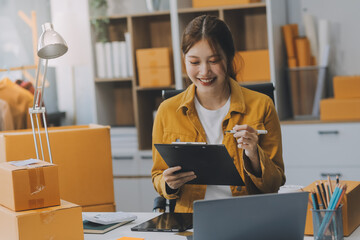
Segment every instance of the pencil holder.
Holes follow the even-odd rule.
[[[336,210],[332,210],[322,209],[316,210],[312,209],[313,222],[314,238],[316,240],[342,240],[343,238],[343,232],[342,209],[342,205],[340,205]]]

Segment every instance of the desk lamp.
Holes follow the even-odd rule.
[[[53,163],[52,158],[48,133],[47,125],[45,115],[46,110],[42,103],[43,103],[44,88],[45,80],[48,64],[48,59],[58,58],[66,53],[68,49],[67,45],[63,38],[53,29],[53,25],[50,23],[46,23],[42,25],[42,33],[38,41],[38,49],[37,54],[39,58],[36,77],[34,97],[33,107],[29,109],[30,118],[31,122],[34,141],[37,159],[40,159],[39,154],[37,140],[37,134],[39,139],[39,143],[42,155],[42,160],[45,160],[44,155],[41,138],[40,131],[40,125],[38,117],[38,114],[42,114],[43,121],[47,143],[48,152],[49,154],[50,162]],[[40,68],[44,61],[44,68],[41,82],[39,82]],[[35,128],[34,123],[34,115],[36,120],[37,129]]]

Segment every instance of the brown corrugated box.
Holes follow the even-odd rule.
[[[82,211],[85,212],[115,212],[115,204],[104,204],[102,205],[83,206],[82,208]]]
[[[234,63],[235,69],[238,73],[237,74],[236,79],[241,82],[259,82],[270,81],[271,78],[270,73],[269,50],[255,50],[251,51],[242,51],[238,52],[236,57],[234,59]],[[241,57],[239,59],[238,53]],[[240,60],[242,58],[243,61]],[[243,66],[241,63],[243,62]]]
[[[343,207],[342,206],[343,224],[343,230],[344,236],[349,236],[360,224],[360,181],[340,181],[341,184],[347,184],[347,189],[342,201]],[[307,213],[305,229],[305,235],[313,235],[313,225],[311,208],[313,208],[309,202]],[[315,183],[320,181],[316,181],[311,184],[303,189],[305,191],[310,191],[317,189]],[[332,181],[332,185],[335,186],[335,181]],[[311,196],[308,197],[311,198]]]
[[[82,219],[81,210],[80,206],[67,202],[61,200],[61,205],[53,207],[17,212],[12,211],[4,207],[0,206],[0,239],[13,240],[38,240],[43,239],[76,240],[80,240],[84,239]]]
[[[172,65],[171,62],[171,53],[170,48],[165,47],[163,48],[157,48],[137,49],[136,51],[137,67],[140,68],[150,68],[165,67],[169,67]]]
[[[336,76],[333,78],[334,98],[337,99],[343,99],[356,98],[360,99],[360,76]]]
[[[192,4],[194,8],[207,7],[219,6],[228,5],[247,4],[251,3],[260,2],[260,0],[193,0]]]
[[[58,169],[56,165],[41,161],[38,162],[30,165],[20,166],[16,166],[8,162],[4,162],[0,163],[0,204],[14,211],[19,211],[40,208],[59,205],[60,203]]]
[[[320,119],[323,120],[359,120],[360,118],[360,98],[344,99],[338,99],[331,98],[327,99],[324,99],[320,101]]]
[[[167,87],[173,84],[174,82],[171,51],[170,48],[163,47],[165,48],[156,48],[140,49],[136,50],[136,54],[137,64],[139,79],[139,87]]]
[[[86,125],[84,126],[74,126],[49,128],[49,137],[54,165],[58,165],[60,195],[61,199],[83,206],[102,204],[114,204],[114,198],[112,164],[110,137],[110,126]],[[19,131],[0,132],[0,162],[32,158],[35,154],[32,131],[30,130],[23,130]],[[49,159],[48,154],[45,147],[44,151],[45,159]],[[43,143],[46,143],[44,134],[42,130]]]
[[[171,68],[167,67],[159,67],[157,68],[140,68],[139,71],[139,86],[144,87],[167,87],[173,84],[174,82],[172,76]]]

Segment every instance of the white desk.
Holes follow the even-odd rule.
[[[122,237],[132,237],[143,238],[146,240],[185,240],[188,239],[184,236],[177,235],[177,233],[157,232],[159,233],[153,232],[139,232],[131,231],[131,227],[135,226],[160,214],[158,213],[134,213],[138,218],[133,222],[120,227],[109,232],[105,234],[85,234],[85,240],[116,240]],[[360,227],[358,227],[353,234],[349,237],[343,239],[349,240],[353,240],[360,239]],[[313,236],[305,236],[303,240],[313,240]]]

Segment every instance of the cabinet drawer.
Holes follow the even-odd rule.
[[[345,180],[360,181],[360,167],[344,167],[340,168],[328,167],[316,167],[304,166],[306,167],[300,166],[302,167],[286,167],[285,171],[286,179],[286,185],[299,185],[306,186],[317,180],[323,180],[327,179],[328,173],[334,181],[336,176],[339,173],[340,180]]]
[[[143,176],[151,176],[151,171],[153,163],[152,156],[152,151],[150,150],[142,150],[144,151],[139,151],[139,174]]]
[[[360,145],[359,137],[360,131],[360,123],[335,123],[327,124],[283,124],[281,127],[282,131],[283,149],[283,154],[285,166],[324,166],[360,166],[360,153],[359,149]]]
[[[122,152],[114,152],[113,150],[112,154],[113,170],[113,175],[116,176],[134,176],[138,175],[138,162],[137,160],[138,156],[136,153],[128,152],[130,153]]]

